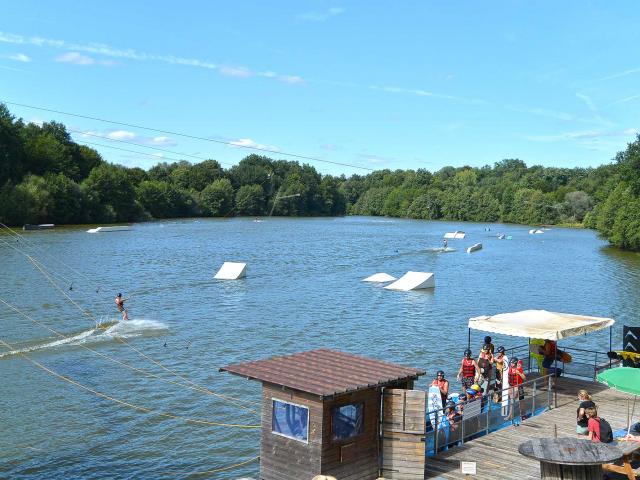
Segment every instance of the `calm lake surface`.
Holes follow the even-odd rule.
[[[217,371],[220,366],[324,346],[426,369],[430,373],[442,368],[452,380],[467,342],[467,319],[473,316],[529,309],[543,309],[615,318],[614,347],[620,348],[622,324],[638,325],[640,306],[640,255],[613,250],[592,231],[555,228],[540,235],[527,234],[530,227],[494,224],[469,224],[361,217],[309,219],[206,219],[135,224],[132,231],[90,235],[83,228],[24,233],[25,243],[7,234],[0,235],[0,297],[27,315],[72,340],[64,340],[0,303],[0,338],[45,367],[98,393],[140,408],[210,422],[256,425],[260,413],[197,389],[186,379],[211,391],[236,398],[250,408],[260,400],[260,384]],[[50,374],[5,347],[0,347],[0,478],[204,478],[191,473],[209,471],[247,460],[259,454],[259,430],[190,423],[149,413],[98,395]],[[400,276],[409,270],[435,272],[435,291],[393,292],[360,280],[378,271]],[[247,262],[247,278],[239,281],[214,281],[213,276],[224,261]],[[95,330],[95,322],[119,319],[112,297],[119,291],[127,298],[131,322]],[[565,345],[608,351],[608,331],[560,342]],[[235,469],[209,474],[209,478],[257,478],[258,464],[254,462]],[[467,239],[448,241],[454,252],[436,253],[445,231],[466,230]],[[58,291],[23,253],[41,262],[62,291]],[[527,341],[512,337],[494,337],[494,344],[517,345]],[[483,339],[482,331],[471,336],[475,355]],[[480,241],[485,249],[469,255],[464,249]],[[512,240],[497,240],[499,231],[513,236]],[[109,358],[156,376],[148,377]]]

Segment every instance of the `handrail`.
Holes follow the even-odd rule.
[[[465,400],[456,404],[456,416],[450,418],[446,413],[446,407],[425,412],[430,428],[425,431],[425,440],[429,445],[427,450],[435,455],[439,451],[464,442],[477,436],[493,432],[513,423],[520,422],[520,417],[536,415],[555,406],[552,401],[555,391],[552,379],[553,375],[544,375],[527,381],[519,386],[529,391],[524,400],[520,395],[520,390],[516,387],[508,387],[502,390],[502,400],[494,401],[493,396],[488,394],[479,403],[478,399]],[[473,410],[468,410],[470,417],[466,416],[470,402],[474,402],[475,407],[481,406],[477,413]],[[504,398],[510,398],[506,405],[501,402]],[[547,390],[544,394],[543,387]]]
[[[528,380],[519,386],[525,387],[526,386],[530,386],[535,383],[539,383],[542,379],[546,379],[546,384],[553,375],[554,374],[547,374],[549,375],[539,376],[530,380]],[[427,415],[441,411],[445,408],[443,405],[443,408],[432,410],[426,412]],[[456,406],[460,405],[464,406],[469,402],[474,400],[465,400],[456,404]],[[512,387],[508,387],[501,390],[501,394],[507,393]]]

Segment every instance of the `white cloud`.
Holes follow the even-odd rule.
[[[325,11],[321,12],[309,12],[299,15],[298,19],[305,21],[319,22],[323,22],[331,18],[341,14],[345,12],[345,9],[340,7],[332,7]]]
[[[622,103],[626,103],[635,99],[640,98],[640,94],[636,94],[638,95],[634,95],[626,97],[610,103],[604,108],[609,107],[618,104]]]
[[[250,70],[244,67],[237,67],[223,65],[218,70],[220,74],[227,76],[235,77],[246,78],[250,77],[254,75]]]
[[[487,104],[486,101],[479,99],[473,99],[443,94],[439,94],[420,89],[409,89],[392,86],[383,86],[371,85],[369,88],[373,90],[383,91],[388,93],[413,95],[421,97],[427,97],[451,100],[453,100],[465,103],[478,104]]]
[[[595,81],[604,81],[619,78],[633,74],[638,73],[640,73],[640,68],[634,68],[621,72],[617,73],[601,78]]]
[[[232,148],[249,148],[263,150],[279,151],[278,147],[260,144],[248,138],[242,138],[237,140],[229,142],[229,146]]]
[[[137,136],[135,133],[122,130],[118,130],[107,133],[105,136],[107,138],[119,140],[134,140]]]
[[[136,134],[136,133],[124,130],[113,130],[109,131],[90,131],[78,132],[72,131],[72,133],[76,133],[85,138],[90,137],[99,138],[148,146],[155,146],[159,147],[164,146],[175,146],[177,143],[169,137],[165,136],[158,136],[152,137]]]
[[[7,58],[20,62],[25,63],[31,62],[31,58],[28,56],[22,53],[18,53],[16,54],[7,56]]]
[[[61,63],[68,63],[78,65],[97,65],[112,66],[116,65],[116,62],[109,60],[97,60],[91,57],[73,51],[65,53],[54,58],[54,61]]]
[[[97,43],[79,44],[62,40],[48,39],[36,36],[28,37],[0,31],[0,43],[6,43],[18,45],[30,45],[40,47],[47,47],[68,50],[68,54],[60,55],[56,61],[85,65],[98,64],[110,66],[117,64],[111,60],[100,60],[78,53],[82,52],[88,54],[139,61],[153,61],[213,70],[222,75],[243,78],[254,76],[269,78],[288,84],[302,83],[302,77],[294,75],[284,74],[268,71],[263,74],[255,74],[250,68],[221,65],[205,60],[200,59],[179,57],[171,55],[163,55],[149,54],[128,48],[120,49],[108,45]]]
[[[638,134],[640,131],[634,128],[628,128],[630,129],[610,131],[594,130],[572,132],[568,132],[552,135],[526,136],[525,138],[531,141],[540,142],[575,141],[587,140],[591,141],[609,137],[623,137],[634,136]]]

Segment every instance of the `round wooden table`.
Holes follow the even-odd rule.
[[[606,444],[592,441],[587,439],[567,438],[540,438],[527,441],[519,445],[518,450],[520,454],[540,461],[541,479],[568,480],[582,480],[601,479],[603,475],[602,464],[616,461],[622,458],[623,452],[616,447]]]

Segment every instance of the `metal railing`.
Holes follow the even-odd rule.
[[[453,409],[447,408],[426,412],[427,424],[425,438],[427,455],[432,455],[469,440],[504,428],[513,424],[519,424],[522,419],[537,415],[551,408],[554,401],[552,382],[552,375],[546,375],[523,383],[520,387],[503,389],[497,396],[491,388],[488,394],[479,399],[472,399],[457,403]]]
[[[557,368],[561,370],[561,374],[571,377],[586,378],[595,380],[599,372],[612,366],[619,363],[610,359],[606,352],[601,352],[571,347],[563,347],[559,350],[569,353],[572,357],[570,362],[557,361]],[[542,372],[541,360],[531,353],[529,344],[523,344],[507,349],[506,354],[512,359],[514,355],[523,361],[523,369],[527,372]]]

